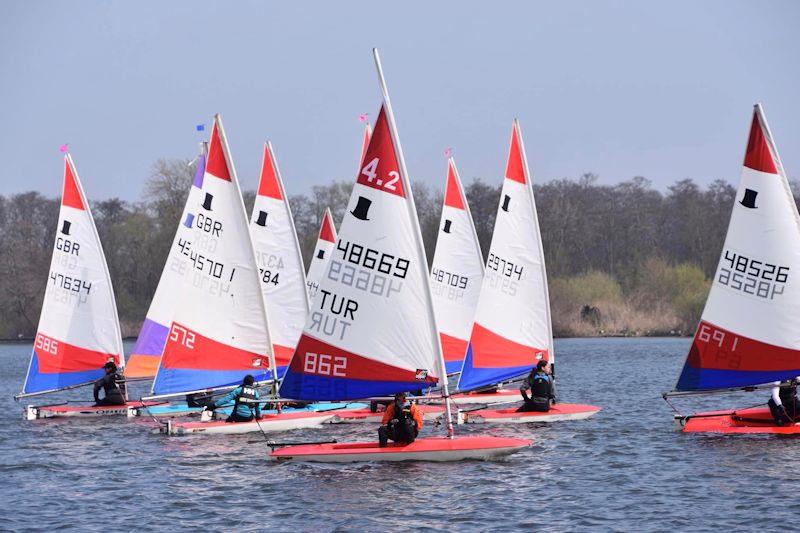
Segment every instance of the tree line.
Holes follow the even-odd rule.
[[[650,182],[641,176],[613,185],[601,185],[594,174],[586,174],[576,179],[557,179],[534,186],[550,285],[554,330],[557,335],[630,335],[691,334],[698,320],[719,257],[736,191],[730,183],[720,179],[703,188],[690,179],[676,181],[663,192],[653,188]],[[142,198],[134,203],[116,198],[90,202],[107,258],[124,335],[136,336],[153,295],[186,200],[194,169],[183,160],[159,160],[154,164]],[[0,339],[26,338],[35,334],[48,273],[60,201],[33,191],[0,198]],[[335,181],[330,184],[314,186],[308,194],[295,194],[289,198],[305,262],[310,262],[324,208],[330,207],[337,222],[342,219],[352,188],[352,181]],[[484,255],[488,254],[500,192],[500,181],[475,178],[464,187]],[[442,190],[416,182],[413,190],[429,262],[434,255],[443,195]],[[253,209],[254,191],[244,192],[247,209]]]

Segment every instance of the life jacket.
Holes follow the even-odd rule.
[[[552,389],[552,382],[550,377],[548,374],[541,372],[537,372],[530,381],[531,389],[531,395],[532,399],[544,399],[549,401]]]
[[[111,375],[112,380],[107,380],[104,385],[105,400],[115,400],[124,403],[127,397],[126,392],[126,385],[125,378],[118,372]]]
[[[789,386],[782,386],[779,390],[779,397],[787,415],[793,418],[800,414],[795,412],[795,408],[797,405],[797,392],[795,387]]]
[[[251,386],[241,385],[240,390],[235,399],[234,405],[230,415],[238,414],[238,408],[241,403],[248,408],[248,415],[252,416],[254,407],[258,404],[258,399],[256,389]]]

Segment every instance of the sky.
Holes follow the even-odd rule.
[[[160,158],[192,158],[203,136],[194,127],[205,122],[208,135],[214,112],[221,112],[239,179],[245,189],[255,189],[264,140],[272,140],[288,194],[305,193],[314,185],[355,178],[362,134],[361,112],[375,120],[381,100],[371,49],[379,47],[410,177],[442,190],[446,167],[444,150],[451,147],[463,178],[500,183],[513,117],[519,117],[534,179],[540,182],[594,172],[606,185],[643,175],[662,191],[677,179],[692,178],[704,185],[719,177],[735,183],[738,179],[754,102],[762,101],[789,178],[800,175],[800,41],[797,37],[800,1],[569,1],[533,2],[414,1],[226,2],[198,0],[20,1],[0,0],[0,162],[0,195],[36,190],[50,196],[59,196],[63,169],[59,147],[67,142],[89,199],[141,200],[153,163]]]

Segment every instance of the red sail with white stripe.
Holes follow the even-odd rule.
[[[186,264],[189,272],[174,297],[176,303],[169,333],[153,388],[154,395],[173,395],[213,388],[222,388],[239,383],[246,374],[253,374],[260,382],[271,378],[274,362],[259,274],[243,201],[219,115],[217,115],[212,130],[208,156],[201,192],[191,210],[192,239],[182,241],[181,252],[188,260]]]
[[[468,390],[514,378],[527,372],[542,358],[554,362],[548,290],[542,243],[533,191],[519,125],[516,119],[513,125],[507,166],[486,269],[473,328],[459,383],[459,389]]]
[[[458,372],[461,368],[468,344],[484,274],[484,263],[472,217],[453,158],[449,158],[443,208],[431,273],[431,285],[434,307],[441,338],[442,349],[448,373]]]
[[[294,351],[303,329],[309,310],[305,271],[291,211],[271,143],[265,143],[259,185],[250,224],[250,231],[254,245],[269,322],[276,362],[279,368],[287,365]]]
[[[105,374],[102,366],[111,360],[121,367],[125,364],[117,312],[113,290],[105,257],[90,209],[71,156],[65,155],[63,190],[54,247],[44,298],[28,371],[21,396],[45,393],[90,383]]]
[[[319,289],[319,285],[324,273],[337,239],[336,234],[336,230],[330,208],[326,208],[321,224],[314,252],[309,268],[306,283],[309,297],[312,301]]]
[[[689,355],[676,387],[677,390],[699,390],[748,386],[800,376],[800,220],[795,202],[762,108],[756,104],[753,116],[740,182],[720,260]]]
[[[404,175],[399,150],[393,138],[386,110],[382,107],[341,225],[337,243],[316,296],[302,336],[281,387],[281,395],[288,398],[311,399],[343,399],[362,398],[424,388],[436,384],[441,376],[441,352],[432,307],[426,260],[410,186]]]

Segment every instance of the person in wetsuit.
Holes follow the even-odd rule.
[[[415,404],[406,404],[406,393],[399,393],[395,395],[395,400],[387,406],[382,419],[382,425],[378,428],[379,446],[384,448],[388,443],[388,439],[396,442],[409,444],[413,442],[416,438],[423,425],[423,417],[421,412]]]
[[[95,406],[120,405],[126,404],[127,399],[125,381],[124,377],[119,373],[116,365],[112,362],[107,362],[103,367],[106,374],[95,382],[93,391]],[[101,399],[99,395],[100,390],[104,390],[104,397]]]
[[[542,359],[524,380],[520,387],[520,392],[524,401],[523,405],[516,412],[528,412],[533,411],[542,412],[546,412],[550,410],[551,403],[556,403],[555,388],[552,375],[547,370],[548,362]],[[530,396],[527,395],[530,390]]]
[[[261,420],[261,414],[259,401],[260,395],[254,384],[255,381],[252,375],[245,376],[241,385],[215,402],[210,402],[205,408],[209,410],[213,410],[217,407],[233,402],[234,405],[230,415],[225,422],[249,422],[254,419]]]
[[[788,382],[775,382],[772,391],[772,395],[768,402],[769,409],[777,425],[780,426],[793,423],[800,417],[800,401],[797,396],[797,380],[792,380]]]

